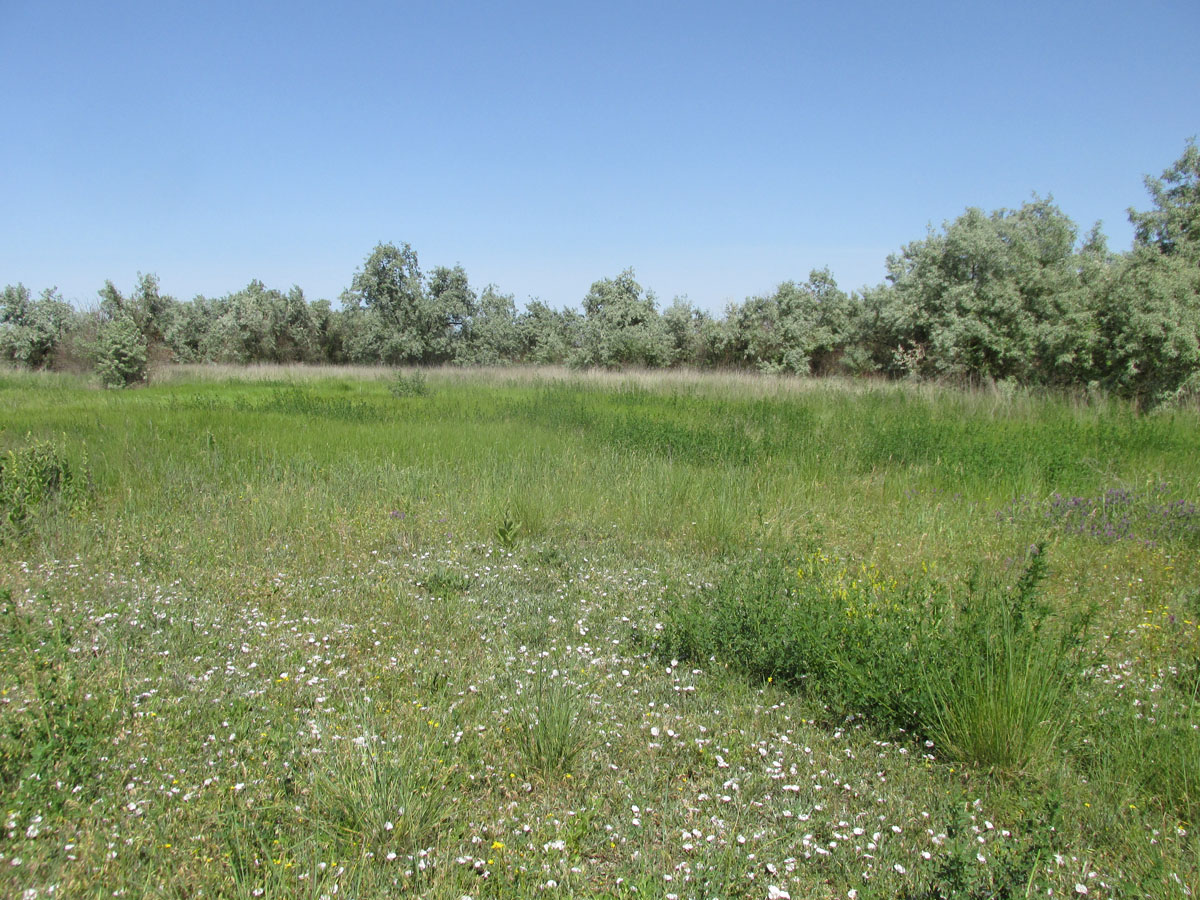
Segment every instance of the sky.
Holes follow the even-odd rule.
[[[974,206],[993,211],[1048,194],[1085,231],[1100,219],[1114,249],[1129,248],[1127,209],[1151,205],[1142,180],[1171,166],[1200,128],[1200,3],[1190,0],[977,3],[633,2],[228,2],[0,0],[0,283],[49,288],[86,307],[107,279],[128,290],[140,271],[157,273],[163,291],[183,300],[234,292],[253,280],[335,301],[376,243],[410,243],[424,268],[461,264],[477,289],[491,282],[522,304],[535,297],[555,307],[578,307],[592,282],[628,269],[665,304],[680,294],[713,313],[826,265],[847,291],[884,280],[886,256]]]

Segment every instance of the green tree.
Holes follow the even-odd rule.
[[[728,314],[730,328],[731,348],[737,362],[752,364],[764,372],[825,373],[835,369],[849,337],[849,298],[839,289],[829,269],[812,270],[804,285],[786,281],[770,296],[749,298],[744,304],[731,307]]]
[[[468,336],[459,346],[456,360],[462,364],[494,366],[514,362],[521,356],[521,350],[514,296],[510,294],[501,294],[494,285],[488,285],[480,294],[476,311],[471,321]]]
[[[148,345],[162,344],[171,327],[171,321],[178,305],[174,298],[161,293],[158,276],[151,273],[138,273],[135,287],[128,297],[123,296],[110,279],[100,291],[100,309],[102,316],[108,319],[116,319],[123,315],[129,316],[146,339]]]
[[[179,304],[165,335],[165,341],[175,360],[182,362],[205,362],[216,360],[207,354],[213,343],[210,336],[221,313],[218,302],[199,295],[190,301]]]
[[[1145,184],[1155,204],[1155,208],[1145,212],[1129,211],[1129,218],[1135,229],[1135,248],[1153,248],[1164,255],[1178,255],[1195,263],[1200,263],[1200,149],[1194,137],[1187,142],[1183,155],[1158,178],[1146,177]]]
[[[279,362],[284,320],[285,297],[277,290],[269,289],[256,278],[245,288],[218,301],[218,315],[207,335],[203,347],[204,356],[209,360],[244,364],[255,362]]]
[[[343,306],[349,312],[348,347],[351,358],[359,362],[377,362],[392,365],[425,362],[433,318],[416,252],[407,244],[378,244],[353,278],[350,290],[343,294]]]
[[[1104,383],[1118,394],[1132,399],[1145,409],[1200,393],[1200,268],[1177,253],[1162,254],[1158,248],[1142,246],[1120,262],[1100,301],[1100,331],[1105,360]]]
[[[1099,288],[1099,330],[1103,353],[1103,379],[1110,388],[1148,408],[1200,393],[1200,152],[1194,139],[1187,142],[1183,155],[1158,178],[1146,177],[1146,185],[1155,207],[1145,212],[1129,211],[1135,234],[1133,251],[1110,268],[1110,276]]]
[[[58,348],[76,324],[77,317],[70,305],[63,301],[54,288],[45,290],[37,300],[31,300],[28,289],[20,284],[6,286],[0,297],[0,358],[31,368],[37,368],[50,365]]]
[[[1090,358],[1089,336],[1095,334],[1093,297],[1080,287],[1081,262],[1076,253],[1077,227],[1048,199],[1036,199],[1017,210],[1001,210],[988,214],[972,207],[942,230],[910,244],[887,259],[889,290],[873,295],[875,317],[870,326],[875,343],[885,334],[892,344],[892,361],[875,360],[884,369],[897,373],[909,370],[922,375],[949,375],[1044,382],[1069,380]]]
[[[470,286],[467,274],[460,264],[453,267],[436,267],[430,274],[428,288],[428,315],[425,360],[429,362],[445,362],[461,357],[470,343],[474,320],[479,308],[479,301],[474,291]]]
[[[663,310],[661,317],[668,344],[668,365],[679,365],[701,367],[713,364],[712,351],[712,338],[716,324],[708,313],[695,307],[686,297],[676,297],[671,304]]]
[[[123,388],[146,380],[148,368],[147,345],[145,337],[132,316],[122,313],[102,323],[98,334],[96,348],[96,369],[104,385],[111,388]]]
[[[672,356],[669,338],[658,313],[654,293],[645,291],[637,282],[631,269],[627,269],[614,279],[603,279],[594,283],[583,301],[584,321],[579,343],[570,354],[569,362],[575,366],[616,368],[629,365],[652,367],[667,365]]]
[[[544,365],[564,363],[579,333],[579,314],[566,311],[557,311],[541,300],[534,299],[530,301],[518,316],[515,324],[517,341],[517,357],[520,361]]]

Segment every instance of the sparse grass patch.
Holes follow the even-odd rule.
[[[372,853],[383,858],[389,853],[409,855],[439,843],[447,831],[455,828],[452,805],[457,780],[452,761],[444,759],[440,747],[435,749],[416,736],[400,735],[386,742],[364,728],[364,734],[340,742],[314,764],[309,819],[314,832],[325,835],[324,845],[339,848],[340,856]]]

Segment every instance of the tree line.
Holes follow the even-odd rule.
[[[1050,199],[1034,198],[1017,209],[988,212],[973,208],[888,257],[885,283],[853,293],[843,292],[827,268],[727,307],[723,316],[710,315],[680,296],[665,306],[628,271],[594,282],[578,309],[555,309],[536,299],[518,310],[514,297],[491,285],[477,291],[460,265],[423,271],[410,245],[378,244],[366,259],[335,307],[329,300],[309,301],[298,286],[284,292],[256,281],[229,295],[181,302],[162,293],[155,275],[141,275],[127,295],[107,281],[93,310],[77,310],[51,288],[34,299],[24,285],[7,286],[0,301],[0,359],[28,368],[94,368],[108,386],[124,386],[144,379],[152,362],[277,362],[436,365],[564,364],[583,368],[651,367],[742,368],[771,373],[875,375],[1106,390],[1149,408],[1200,394],[1200,152],[1193,138],[1180,158],[1158,178],[1146,178],[1153,208],[1129,213],[1135,236],[1130,251],[1112,252],[1098,226],[1084,234]]]

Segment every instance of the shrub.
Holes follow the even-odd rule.
[[[20,534],[27,530],[35,514],[47,504],[60,498],[73,502],[79,498],[86,482],[86,476],[80,478],[80,471],[73,467],[62,448],[50,442],[37,442],[23,448],[11,450],[0,459],[0,539],[6,534]]]
[[[1037,601],[1037,592],[1045,573],[1045,549],[1040,545],[1031,548],[1029,562],[1015,585],[1008,589],[989,588],[970,592],[969,602],[960,607],[946,641],[956,663],[924,672],[932,709],[925,730],[946,753],[973,763],[1005,771],[1019,771],[1040,760],[1052,748],[1065,724],[1079,668],[1078,651],[1086,621],[1074,620],[1059,628],[1048,627],[1049,608]]]
[[[398,398],[409,397],[418,397],[427,395],[429,391],[428,382],[424,373],[417,371],[410,374],[399,373],[391,383],[388,389],[393,396]]]
[[[122,388],[146,380],[148,361],[146,340],[131,317],[124,314],[105,323],[100,330],[97,340],[97,371],[104,385],[110,388]]]

